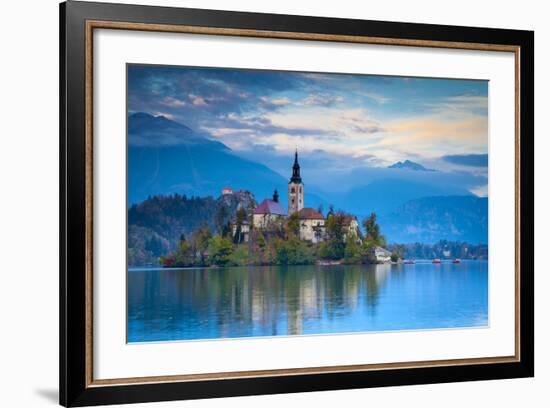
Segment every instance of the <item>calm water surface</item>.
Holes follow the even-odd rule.
[[[488,326],[488,270],[486,261],[463,261],[459,264],[444,263],[440,265],[418,262],[412,265],[310,266],[189,269],[166,269],[130,270],[128,274],[128,342],[232,338],[241,337],[422,329]]]

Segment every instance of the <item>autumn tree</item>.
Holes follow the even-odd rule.
[[[233,246],[231,241],[227,238],[217,235],[209,240],[208,251],[208,259],[211,264],[216,265],[223,266],[227,264],[230,260],[230,256],[233,250]]]
[[[209,227],[203,227],[196,230],[193,234],[191,240],[191,247],[196,258],[199,264],[203,265],[205,262],[205,253],[208,247],[209,241],[212,237]]]
[[[188,241],[183,233],[180,235],[180,239],[178,243],[178,247],[175,253],[173,259],[173,266],[182,267],[189,266],[193,265],[194,259],[191,248]]]

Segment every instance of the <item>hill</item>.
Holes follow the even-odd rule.
[[[221,196],[215,200],[212,196],[204,197],[189,197],[177,194],[166,196],[155,196],[147,199],[138,205],[134,204],[128,209],[128,266],[138,266],[156,263],[159,256],[174,250],[182,234],[189,237],[193,231],[201,227],[207,227],[212,231],[218,231],[228,221],[234,218],[239,205],[249,211],[257,205],[253,194],[247,192],[240,192],[236,194]]]
[[[406,243],[416,242],[433,243],[443,240],[468,242],[474,244],[488,244],[488,199],[475,196],[440,196],[438,197],[427,197],[411,200],[392,212],[379,215],[379,222],[383,233],[389,242]]]
[[[365,186],[355,188],[335,198],[337,206],[355,214],[361,218],[373,212],[380,214],[386,214],[394,211],[409,201],[424,197],[443,196],[473,196],[469,191],[449,185],[442,185],[430,184],[403,179],[385,179],[375,181]]]

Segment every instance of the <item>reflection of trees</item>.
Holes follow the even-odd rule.
[[[175,330],[180,339],[234,337],[291,334],[300,334],[307,330],[308,322],[330,321],[350,315],[359,308],[375,313],[381,288],[392,270],[390,265],[336,265],[332,266],[305,266],[195,269],[145,272],[141,279],[137,278],[129,287],[130,312],[139,309],[148,311],[143,319],[152,321],[149,329],[153,330],[164,327]]]

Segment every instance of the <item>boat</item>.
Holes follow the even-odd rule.
[[[462,261],[461,260],[457,258],[453,260],[452,263],[454,264],[458,264]]]
[[[435,264],[441,264],[441,259],[437,258],[436,258],[432,260],[432,263]]]
[[[407,259],[402,263],[407,264],[415,264],[415,260],[413,259]]]

